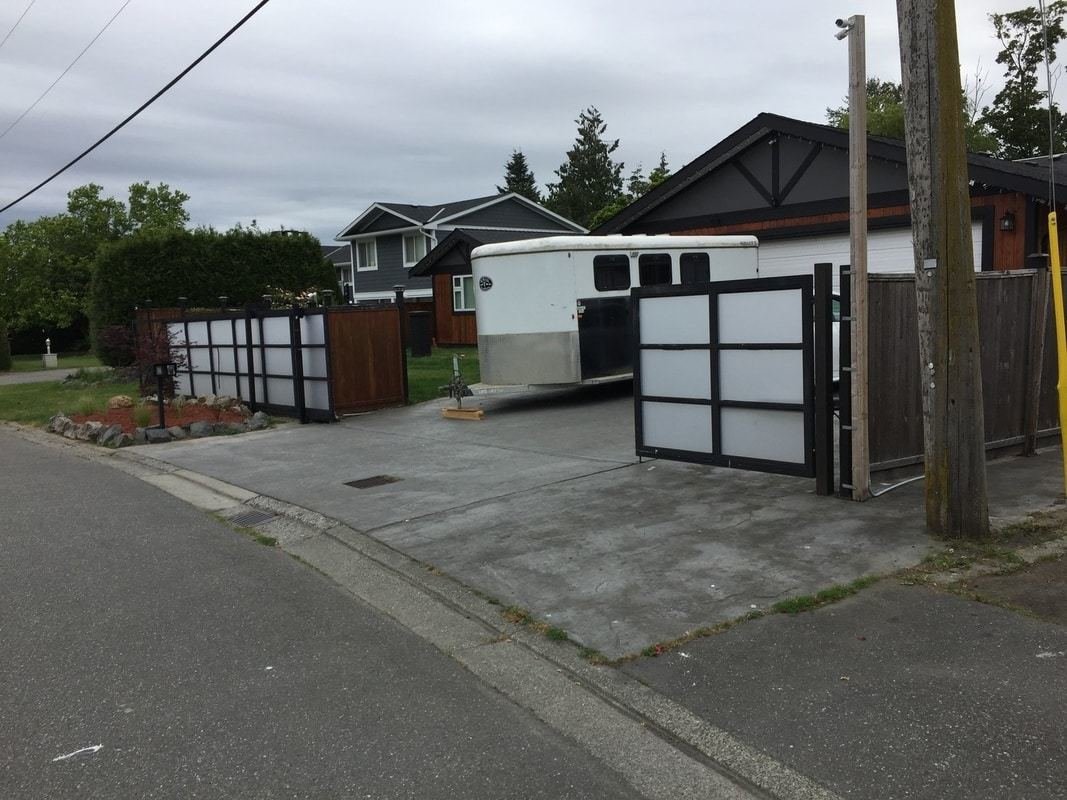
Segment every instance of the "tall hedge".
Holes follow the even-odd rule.
[[[224,233],[202,230],[137,234],[104,247],[96,259],[90,292],[89,311],[94,348],[106,363],[122,360],[108,345],[108,333],[131,322],[135,307],[149,304],[156,307],[178,306],[180,297],[186,297],[189,308],[217,308],[220,296],[226,296],[230,306],[240,306],[269,294],[282,299],[326,288],[338,292],[335,271],[322,257],[318,239],[299,232],[267,233],[252,229],[235,229]]]
[[[0,372],[12,370],[12,359],[7,325],[5,321],[0,320]]]

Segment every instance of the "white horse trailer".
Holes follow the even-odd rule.
[[[593,383],[632,377],[631,287],[658,285],[683,285],[758,277],[758,240],[753,236],[611,236],[564,236],[523,240],[477,247],[471,255],[476,296],[478,343],[482,383],[489,385],[559,385]]]

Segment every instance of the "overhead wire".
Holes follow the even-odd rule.
[[[0,208],[0,213],[5,212],[51,182],[91,153],[137,117],[183,78],[216,49],[245,24],[270,1],[262,0],[196,59],[179,73],[161,89],[94,143],[48,177],[12,201]]]
[[[1,140],[46,97],[50,92],[68,73],[75,65],[96,42],[129,4],[133,0],[126,0],[123,4],[81,51],[33,103],[9,124],[0,134]]]
[[[14,24],[0,42],[0,49],[4,48],[3,47],[14,32],[18,27],[29,11],[33,6],[37,0],[31,0],[27,6],[23,11]]]

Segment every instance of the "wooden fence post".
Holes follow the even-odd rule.
[[[1044,346],[1048,312],[1049,285],[1050,275],[1048,271],[1039,269],[1033,276],[1031,291],[1030,320],[1027,348],[1026,373],[1027,377],[1024,416],[1024,443],[1022,455],[1031,456],[1036,455],[1041,398],[1041,390],[1043,382]]]

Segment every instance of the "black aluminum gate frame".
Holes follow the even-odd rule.
[[[185,350],[186,362],[178,371],[189,376],[189,393],[194,396],[207,393],[196,389],[196,376],[209,380],[212,394],[217,394],[217,376],[233,378],[240,397],[242,378],[248,390],[245,402],[253,412],[261,410],[271,414],[296,417],[301,422],[318,421],[331,422],[336,420],[329,349],[329,327],[326,318],[329,308],[308,309],[296,308],[267,310],[250,307],[242,311],[221,311],[216,313],[184,314],[176,319],[161,321],[162,325],[183,325],[184,341],[175,345],[175,349]],[[265,344],[263,321],[267,318],[289,318],[289,343]],[[266,354],[268,350],[288,350],[293,367],[291,376],[266,372]],[[323,344],[303,343],[299,321],[305,317],[323,315]],[[294,405],[270,403],[267,379],[287,380],[293,383]],[[325,382],[327,387],[328,409],[307,408],[304,381]],[[303,375],[303,353],[304,349],[325,351],[326,377]],[[211,322],[230,321],[232,342],[216,345],[212,340]],[[215,363],[214,350],[219,347],[233,347],[234,371],[221,371]],[[193,345],[189,343],[189,323],[206,322],[207,344]],[[193,350],[207,350],[209,370],[193,370]],[[244,323],[245,345],[236,344],[238,323]],[[241,349],[245,349],[248,371],[240,370],[241,362],[238,356]],[[263,397],[257,398],[255,379],[262,379]],[[262,371],[256,372],[254,354],[258,350]],[[253,325],[258,325],[258,344],[252,341]]]
[[[795,276],[715,282],[700,285],[636,288],[632,290],[634,399],[636,454],[640,456],[816,478],[818,495],[831,494],[833,484],[833,417],[831,307],[831,265],[818,264],[814,276]],[[730,293],[778,290],[801,290],[803,334],[801,343],[720,344],[718,325],[718,296]],[[803,403],[794,403],[721,400],[720,393],[719,354],[726,350],[790,350],[803,350]],[[721,448],[721,412],[723,408],[799,411],[804,414],[804,445],[805,459],[803,463],[777,461],[722,454]],[[708,350],[711,363],[711,400],[645,395],[642,390],[641,351],[646,349],[675,350]],[[709,306],[709,344],[642,344],[640,334],[640,299],[648,298],[707,295]],[[642,410],[644,401],[712,406],[712,453],[651,447],[644,444]]]

